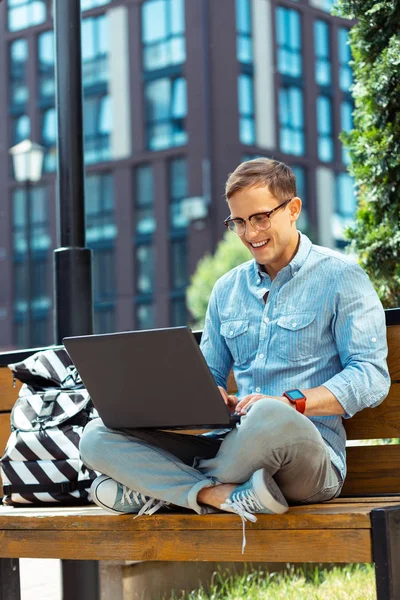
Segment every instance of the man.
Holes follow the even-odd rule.
[[[378,405],[387,395],[390,383],[386,362],[387,350],[384,312],[369,279],[359,266],[337,252],[314,245],[295,227],[302,208],[292,169],[276,161],[260,158],[242,164],[228,177],[226,195],[230,213],[224,224],[250,249],[254,259],[231,270],[216,283],[210,298],[201,345],[202,352],[229,409],[242,417],[235,429],[204,436],[193,436],[152,430],[113,431],[105,427],[98,418],[86,428],[81,443],[82,460],[89,466],[103,473],[92,485],[92,497],[100,506],[117,513],[152,513],[165,503],[192,509],[199,514],[217,509],[236,513],[244,519],[256,520],[255,513],[285,513],[289,504],[327,501],[339,494],[346,474],[345,453],[345,433],[342,421],[364,408]],[[226,382],[232,365],[238,387],[238,397],[227,395]]]

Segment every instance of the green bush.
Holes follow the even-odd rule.
[[[224,274],[236,266],[251,259],[251,254],[236,235],[227,230],[224,237],[219,243],[214,254],[206,254],[198,263],[196,270],[191,278],[190,285],[187,291],[187,304],[193,318],[192,328],[203,328],[205,316],[209,298],[213,287],[216,281]]]
[[[350,31],[350,44],[353,58],[352,65],[355,81],[352,91],[355,100],[354,129],[340,137],[349,150],[351,161],[349,170],[356,180],[359,205],[355,225],[347,230],[346,235],[351,242],[352,249],[357,254],[361,265],[369,275],[385,307],[400,307],[400,125],[399,110],[400,88],[400,0],[395,0],[337,0],[336,15],[357,20],[357,24]]]

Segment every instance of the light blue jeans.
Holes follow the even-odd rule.
[[[106,427],[100,419],[95,419],[85,428],[80,445],[82,460],[89,467],[107,475],[131,489],[151,497],[189,509],[201,514],[215,510],[197,502],[197,495],[202,488],[222,483],[244,483],[260,468],[265,468],[275,480],[289,504],[322,502],[337,496],[340,492],[342,485],[337,469],[332,464],[325,442],[312,422],[289,406],[275,399],[266,398],[255,403],[237,426],[222,439],[217,436],[199,436],[147,429],[113,430]]]

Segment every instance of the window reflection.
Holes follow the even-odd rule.
[[[18,31],[45,22],[46,18],[46,0],[8,0],[8,27],[10,31]]]

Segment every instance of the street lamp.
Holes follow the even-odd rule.
[[[24,184],[25,188],[26,214],[27,252],[26,258],[27,260],[27,314],[28,336],[28,346],[32,348],[33,342],[33,322],[32,315],[33,281],[32,255],[31,242],[31,185],[41,180],[42,173],[44,150],[40,145],[26,139],[9,150],[13,161],[14,176],[17,182]]]

